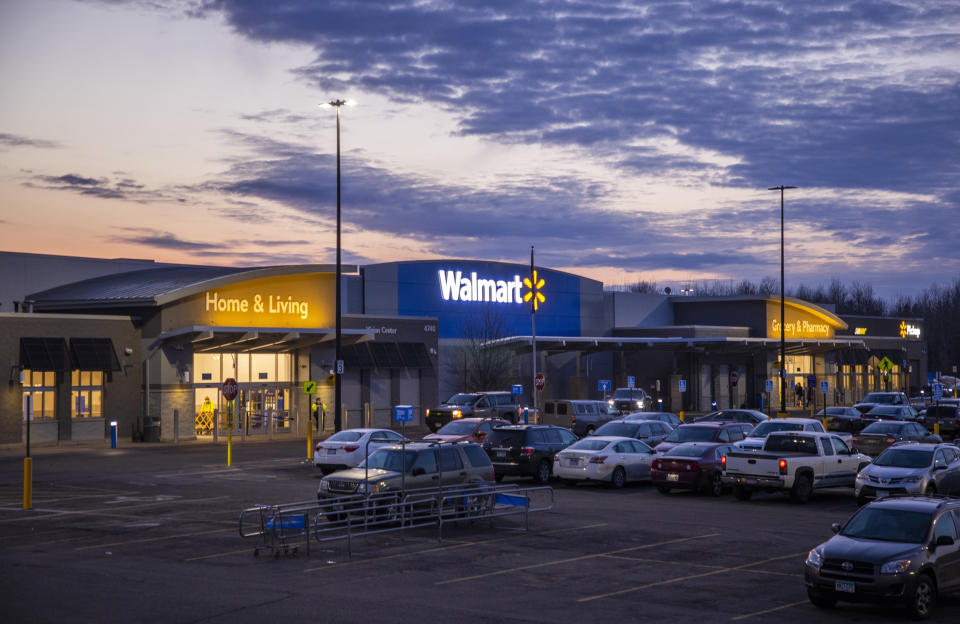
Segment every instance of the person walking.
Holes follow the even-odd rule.
[[[795,386],[795,396],[796,398],[795,402],[795,406],[804,407],[804,390],[802,384],[798,382]]]

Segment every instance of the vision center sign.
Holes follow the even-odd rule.
[[[316,273],[254,279],[210,288],[168,305],[163,311],[163,322],[164,330],[194,325],[241,327],[279,327],[302,328],[333,327],[335,323],[334,308],[334,278],[332,274]]]

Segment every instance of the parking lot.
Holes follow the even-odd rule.
[[[791,504],[786,497],[758,495],[748,502],[683,493],[663,496],[647,483],[614,490],[597,486],[557,487],[554,510],[532,515],[529,533],[517,519],[448,526],[438,541],[436,528],[354,539],[351,558],[344,543],[312,544],[310,556],[253,558],[254,544],[238,537],[238,512],[251,505],[313,499],[321,475],[305,459],[304,441],[250,443],[234,446],[232,467],[226,467],[226,447],[207,444],[43,448],[34,453],[33,511],[22,511],[22,457],[11,450],[0,455],[0,576],[6,621],[258,622],[263,621],[390,622],[413,620],[503,622],[515,621],[578,622],[617,619],[671,622],[705,617],[713,621],[799,622],[902,621],[904,615],[883,607],[843,605],[832,611],[817,610],[806,600],[801,567],[809,549],[830,536],[830,525],[856,510],[849,490],[818,492],[807,505]],[[937,621],[960,621],[960,599],[943,598]]]

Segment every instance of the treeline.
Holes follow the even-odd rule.
[[[848,285],[835,278],[828,284],[811,287],[804,284],[787,289],[786,295],[830,307],[838,314],[878,316],[892,316],[923,319],[927,345],[929,370],[949,373],[954,365],[960,365],[960,276],[949,286],[933,285],[914,297],[900,295],[894,300],[887,300],[878,295],[869,283],[854,281]],[[714,296],[779,295],[779,281],[769,276],[756,283],[749,281],[700,280],[687,285],[679,292],[672,290],[672,295]],[[624,291],[663,294],[664,290],[656,282],[642,281],[621,287]]]

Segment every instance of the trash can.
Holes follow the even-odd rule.
[[[160,442],[161,438],[161,423],[159,417],[154,416],[149,418],[145,421],[143,439],[144,442]]]

